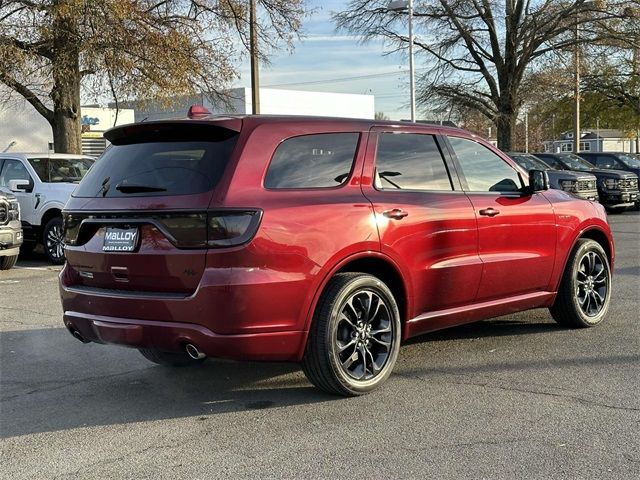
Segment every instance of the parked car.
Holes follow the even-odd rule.
[[[45,253],[53,264],[63,264],[64,258],[61,211],[76,186],[95,161],[92,157],[79,155],[40,153],[14,153],[0,153],[0,188],[8,189],[16,195],[20,204],[25,240],[21,251],[30,251],[39,243],[43,244]]]
[[[117,127],[104,133],[112,144],[81,182],[64,209],[66,263],[59,277],[65,327],[80,341],[135,346],[147,359],[159,364],[177,366],[198,364],[208,356],[250,360],[301,361],[304,372],[315,386],[338,395],[359,395],[375,389],[390,376],[402,340],[443,328],[533,308],[548,307],[557,323],[571,327],[589,327],[601,323],[609,307],[614,246],[603,206],[548,189],[545,171],[525,172],[507,156],[477,136],[458,129],[424,124],[286,116],[242,116],[226,118],[203,115],[200,119],[149,122]]]
[[[549,186],[552,188],[565,191],[579,198],[592,201],[598,201],[597,180],[595,176],[590,174],[567,171],[554,169],[532,154],[528,153],[511,152],[507,154],[521,167],[527,171],[535,169],[546,171],[549,179]]]
[[[19,253],[20,247],[23,241],[23,234],[20,221],[20,207],[15,195],[0,189],[0,270],[8,270],[15,266]]]
[[[581,152],[580,156],[599,168],[608,169],[613,169],[630,172],[640,177],[640,158],[637,154],[618,152]],[[636,210],[640,210],[640,197],[636,199],[635,206]]]
[[[586,160],[573,153],[536,153],[535,155],[553,168],[577,171],[591,173],[597,177],[598,183],[597,183],[600,202],[612,213],[619,213],[634,205],[640,196],[638,190],[638,177],[632,173],[618,170],[600,169],[596,168]]]

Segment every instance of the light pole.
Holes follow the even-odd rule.
[[[387,8],[392,11],[408,11],[409,33],[409,51],[410,73],[410,93],[411,115],[411,122],[416,122],[416,116],[415,85],[414,47],[413,20],[413,0],[391,0],[388,4]]]
[[[250,47],[251,69],[252,109],[252,114],[260,114],[259,81],[258,47],[257,43],[256,24],[256,0],[250,0],[250,6],[249,19],[250,23],[249,27],[250,31]]]

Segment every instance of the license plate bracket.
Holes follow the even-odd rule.
[[[139,235],[139,231],[138,227],[107,227],[105,233],[103,247],[103,251],[108,252],[132,252],[137,248]]]

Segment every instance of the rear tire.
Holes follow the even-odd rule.
[[[160,365],[170,367],[185,367],[198,365],[202,363],[206,360],[206,357],[201,359],[194,359],[186,353],[181,352],[177,353],[173,352],[164,352],[156,349],[140,348],[139,351],[147,360]]]
[[[611,293],[611,273],[608,258],[603,248],[596,241],[589,239],[580,239],[569,257],[554,305],[549,309],[553,317],[560,325],[575,328],[582,328],[595,326],[603,320],[609,308]]]
[[[342,273],[334,276],[323,291],[315,311],[302,365],[305,375],[317,387],[329,393],[347,396],[362,395],[375,389],[387,380],[397,359],[401,337],[400,316],[396,302],[391,291],[382,281],[371,275],[360,273]]]
[[[17,261],[18,257],[19,256],[2,256],[4,257],[0,257],[0,270],[8,270],[14,267]]]
[[[64,249],[64,245],[63,222],[61,217],[55,217],[48,221],[44,228],[42,241],[43,243],[45,253],[53,265],[61,265],[65,262]]]

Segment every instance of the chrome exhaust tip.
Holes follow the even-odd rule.
[[[89,341],[84,338],[80,333],[79,331],[75,330],[71,330],[71,333],[75,338],[83,343],[89,343]]]
[[[191,358],[195,360],[199,360],[205,358],[206,356],[205,354],[200,351],[199,350],[195,345],[191,344],[187,344],[185,348],[185,349],[187,353]]]

